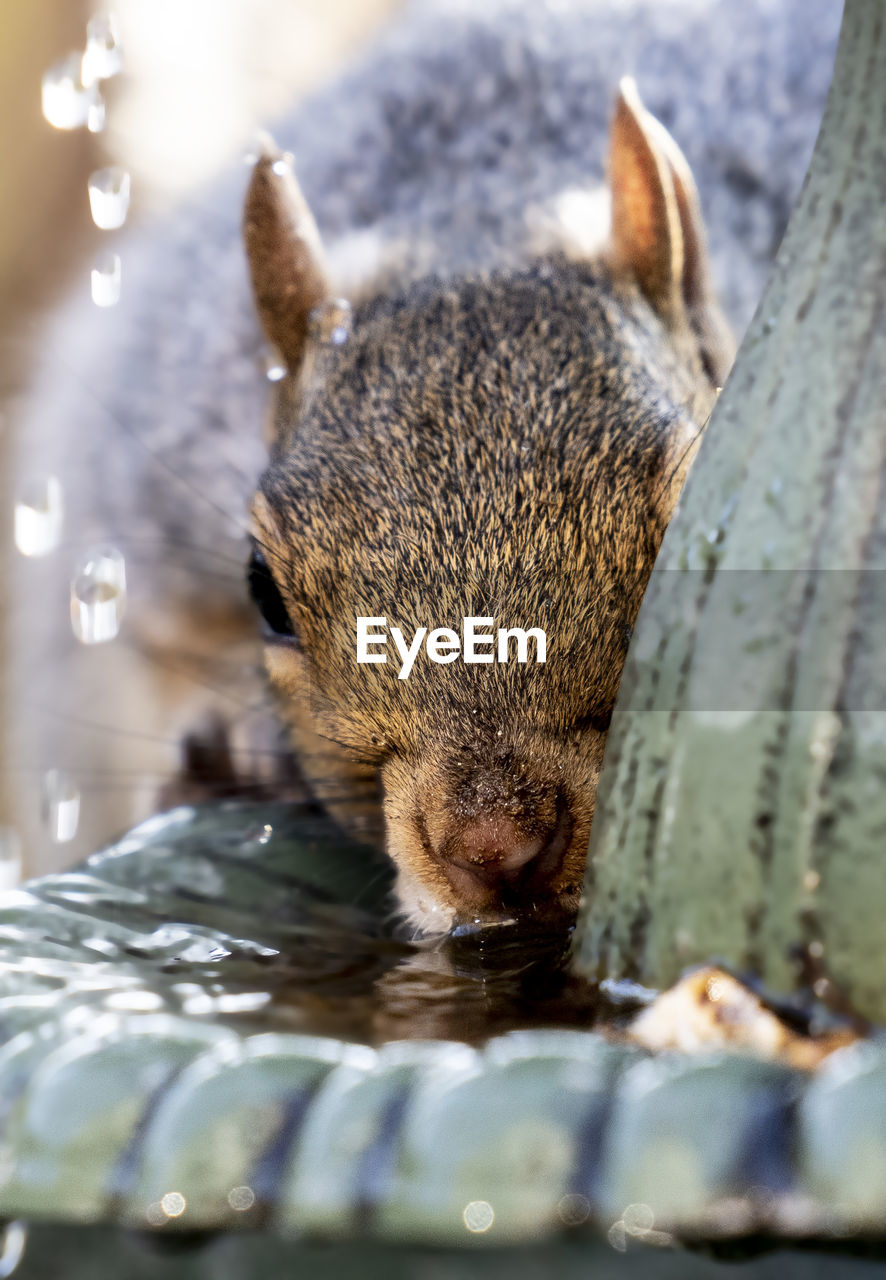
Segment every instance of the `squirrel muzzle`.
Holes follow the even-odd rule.
[[[479,909],[504,908],[531,900],[535,893],[543,893],[560,871],[574,823],[565,796],[553,787],[533,793],[531,800],[522,802],[509,792],[509,776],[485,773],[471,779],[462,789],[453,813],[448,814],[446,833],[438,848],[431,851],[462,903]]]

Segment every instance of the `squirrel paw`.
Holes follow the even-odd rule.
[[[305,789],[292,756],[284,747],[269,748],[248,746],[240,750],[232,745],[230,724],[218,711],[209,711],[185,734],[181,742],[179,771],[161,790],[158,800],[160,810],[184,804],[193,805],[235,798],[253,800],[288,801],[305,799]]]

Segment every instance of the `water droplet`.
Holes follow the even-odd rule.
[[[53,769],[45,773],[43,781],[43,817],[53,841],[57,843],[65,843],[73,839],[76,834],[79,822],[80,802],[80,792],[73,780],[68,774],[60,770]]]
[[[174,1191],[170,1191],[165,1194],[159,1202],[163,1212],[168,1217],[178,1217],[185,1211],[186,1205],[186,1199],[181,1193]]]
[[[25,1222],[14,1220],[6,1224],[0,1237],[0,1280],[4,1280],[15,1272],[24,1255],[28,1237],[28,1228]],[[9,1168],[7,1177],[11,1175],[13,1169]]]
[[[235,1211],[241,1212],[249,1210],[254,1204],[256,1199],[255,1194],[250,1186],[243,1185],[232,1188],[227,1197],[230,1207]]]
[[[87,127],[88,131],[94,134],[100,133],[104,131],[106,120],[106,106],[104,100],[99,93],[89,107],[87,118]]]
[[[91,296],[95,305],[104,308],[115,306],[119,300],[121,292],[122,274],[121,258],[117,253],[102,253],[96,260],[91,271]]]
[[[102,548],[84,559],[74,576],[71,586],[71,617],[74,634],[83,644],[96,644],[111,640],[118,634],[126,603],[125,563],[122,554],[114,548]]]
[[[344,344],[350,335],[352,323],[352,308],[350,302],[342,298],[328,300],[312,310],[310,314],[311,335],[315,340],[324,344],[336,346]]]
[[[273,162],[271,167],[274,174],[281,177],[293,172],[294,156],[292,152],[287,151],[279,158]]]
[[[108,167],[93,172],[88,179],[88,188],[91,212],[95,225],[101,229],[110,230],[119,228],[125,223],[130,203],[131,185],[129,172],[117,167]]]
[[[22,870],[21,843],[15,831],[10,826],[0,825],[0,890],[13,888],[19,884]]]
[[[609,1244],[616,1250],[623,1253],[627,1251],[627,1235],[623,1220],[617,1220],[608,1230],[607,1237]]]
[[[577,1226],[587,1221],[591,1210],[590,1202],[586,1197],[580,1194],[567,1194],[562,1197],[558,1203],[558,1213],[561,1220],[566,1226]]]
[[[264,363],[265,375],[268,381],[275,382],[281,381],[286,375],[286,368],[280,353],[272,348],[265,357]]]
[[[98,80],[108,79],[119,73],[122,68],[122,47],[119,40],[115,18],[109,14],[96,14],[88,21],[86,49],[82,57],[82,78],[85,84],[91,84]]]
[[[57,478],[50,476],[41,480],[26,484],[16,502],[14,514],[14,539],[16,547],[24,556],[35,557],[46,555],[57,547],[61,537],[63,518],[63,501],[61,485]]]
[[[494,1210],[489,1202],[482,1200],[470,1201],[464,1208],[462,1216],[465,1225],[471,1233],[486,1233],[494,1223]]]
[[[42,113],[47,122],[57,129],[72,130],[87,124],[90,112],[101,98],[97,85],[84,83],[82,72],[82,54],[71,53],[53,65],[42,77]]]
[[[627,1205],[621,1217],[627,1232],[633,1234],[648,1231],[654,1226],[655,1215],[653,1209],[646,1203],[636,1203]]]

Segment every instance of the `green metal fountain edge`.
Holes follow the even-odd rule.
[[[838,1051],[811,1075],[741,1055],[649,1055],[592,1031],[517,1031],[491,1040],[480,1050],[456,1042],[391,1042],[378,1049],[309,1035],[263,1031],[253,1014],[244,1023],[248,978],[260,955],[282,946],[297,948],[308,926],[299,906],[318,899],[347,909],[372,880],[375,911],[387,889],[363,850],[334,840],[320,819],[281,807],[231,805],[207,811],[180,809],[145,824],[79,869],[32,882],[0,902],[0,1212],[5,1217],[120,1224],[168,1232],[264,1227],[309,1238],[371,1237],[440,1244],[537,1239],[582,1226],[663,1242],[673,1236],[712,1239],[763,1233],[775,1237],[879,1235],[886,1220],[886,1046],[876,1040]],[[242,1004],[202,1011],[222,956],[221,990],[235,990]],[[285,912],[268,912],[268,885],[287,903]],[[187,990],[197,993],[198,1013],[187,1013]]]

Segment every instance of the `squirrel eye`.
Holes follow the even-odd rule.
[[[282,597],[270,571],[266,558],[258,547],[254,544],[247,570],[247,580],[250,596],[256,605],[265,624],[266,632],[269,637],[295,637],[295,632]]]

